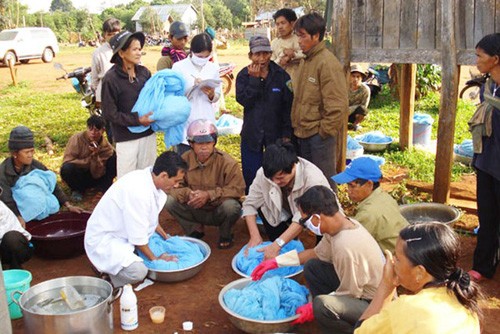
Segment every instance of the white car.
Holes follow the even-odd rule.
[[[19,28],[0,31],[0,62],[3,62],[7,66],[9,62],[9,59],[14,59],[14,63],[19,61],[24,64],[28,63],[30,59],[42,59],[43,62],[51,62],[59,50],[57,39],[52,30],[48,28]]]

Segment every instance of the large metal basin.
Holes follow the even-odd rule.
[[[257,320],[241,316],[229,309],[226,305],[223,298],[227,291],[234,288],[237,289],[242,289],[252,282],[252,280],[248,278],[242,278],[227,284],[220,292],[218,297],[219,303],[226,313],[228,314],[230,322],[236,327],[242,331],[253,334],[276,333],[287,333],[295,326],[291,323],[299,317],[299,315],[295,315],[284,319],[272,321],[266,320]]]
[[[426,222],[435,221],[445,224],[451,224],[457,221],[460,217],[460,211],[456,208],[445,204],[435,203],[417,203],[413,204],[400,205],[399,209],[401,214],[407,219],[407,221],[411,224]]]
[[[53,279],[38,284],[32,287],[21,295],[18,302],[23,314],[24,327],[26,333],[44,334],[58,334],[77,333],[100,334],[113,333],[113,310],[112,303],[117,297],[113,297],[113,289],[110,283],[104,280],[95,277],[79,276],[73,276]],[[90,294],[99,296],[101,301],[91,307],[80,310],[70,311],[62,313],[51,313],[36,307],[39,304],[47,301],[60,299],[60,290],[66,286],[73,286],[81,295]],[[22,292],[13,292],[13,299],[16,300],[16,295]]]
[[[204,256],[203,260],[197,264],[186,268],[174,270],[159,270],[149,269],[148,276],[152,280],[164,282],[177,282],[186,280],[196,275],[202,269],[203,265],[209,257],[211,253],[211,250],[208,244],[201,240],[194,238],[185,236],[181,236],[182,240],[188,241],[194,243],[198,245],[201,251]]]
[[[86,213],[59,212],[50,216],[43,220],[37,221],[32,221],[27,223],[27,229],[32,235],[32,241],[35,247],[35,254],[45,258],[58,259],[68,258],[84,254],[84,236],[86,227],[90,214]]]

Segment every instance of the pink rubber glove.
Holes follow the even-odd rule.
[[[300,314],[299,318],[292,322],[292,324],[296,325],[297,324],[302,324],[306,322],[310,322],[314,320],[314,316],[312,304],[311,302],[300,306],[296,309],[296,314]]]
[[[251,276],[252,280],[256,281],[261,279],[262,277],[267,271],[272,270],[278,268],[278,265],[276,259],[270,259],[262,262],[255,268],[251,274]]]

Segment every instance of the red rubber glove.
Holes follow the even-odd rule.
[[[297,324],[302,324],[306,322],[310,322],[314,320],[314,316],[312,304],[311,302],[300,306],[296,309],[296,314],[300,314],[299,318],[292,322],[292,324],[296,325]]]
[[[251,274],[251,276],[252,280],[256,281],[261,279],[262,277],[267,271],[272,270],[278,268],[278,265],[276,259],[270,259],[262,262],[255,268]]]

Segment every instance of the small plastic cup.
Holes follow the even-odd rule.
[[[165,314],[165,307],[161,306],[155,306],[151,308],[150,308],[149,312],[152,322],[156,324],[160,324],[164,322]]]
[[[189,321],[185,321],[184,323],[183,321],[183,330],[186,331],[192,331],[193,329],[193,322]]]

